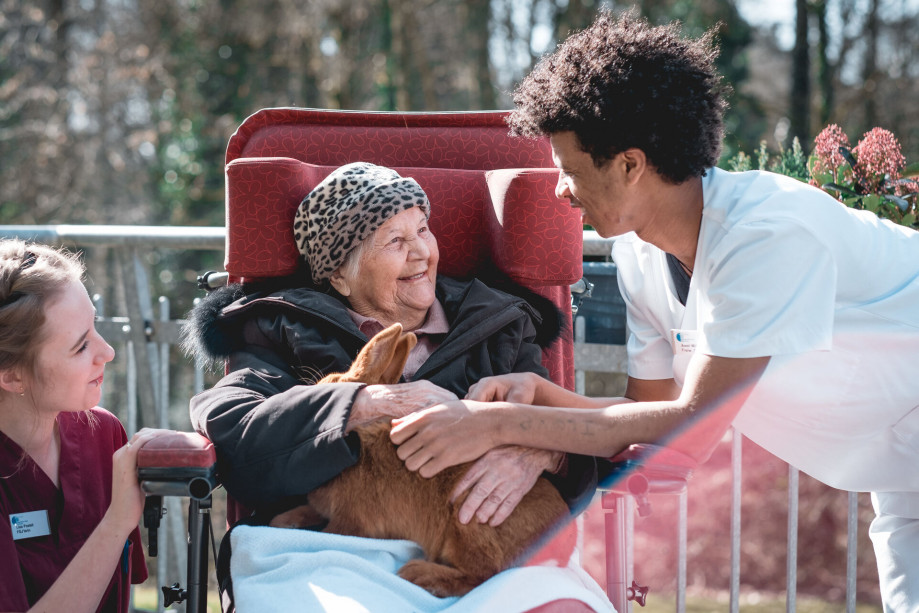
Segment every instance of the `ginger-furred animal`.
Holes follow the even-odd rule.
[[[399,576],[424,588],[439,597],[462,595],[499,572],[514,565],[548,539],[554,529],[571,518],[568,507],[554,486],[541,477],[505,521],[496,527],[473,520],[466,524],[459,522],[458,513],[466,494],[450,503],[451,492],[472,463],[467,463],[445,469],[432,478],[425,478],[406,468],[389,438],[390,420],[386,419],[356,427],[362,448],[358,462],[307,495],[308,503],[275,516],[269,524],[276,527],[310,527],[327,520],[325,532],[372,538],[411,540],[420,545],[426,557],[407,562],[398,572]],[[327,375],[319,383],[341,382],[393,383],[398,381],[409,353],[416,343],[416,336],[395,323],[373,337],[360,352],[347,372]]]

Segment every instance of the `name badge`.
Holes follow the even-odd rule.
[[[49,535],[50,533],[48,514],[47,510],[29,512],[12,514],[9,517],[13,540],[18,540]]]
[[[670,332],[672,348],[674,355],[685,354],[691,354],[695,351],[697,339],[697,330],[686,330],[672,329]]]

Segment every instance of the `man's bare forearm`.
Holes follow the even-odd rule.
[[[640,402],[623,402],[600,408],[570,408],[555,402],[567,399],[571,393],[551,384],[538,388],[535,398],[552,400],[552,406],[533,406],[505,403],[497,408],[501,415],[498,435],[502,443],[553,449],[602,457],[609,457],[636,443],[668,444],[699,461],[706,459],[729,426],[768,363],[769,357],[741,359],[696,356],[687,372],[687,383],[677,399]],[[544,389],[552,393],[542,395]],[[600,402],[607,399],[593,399]]]
[[[499,436],[502,443],[557,450],[609,458],[634,443],[654,443],[663,441],[684,422],[690,413],[689,409],[680,406],[675,402],[659,402],[636,405],[629,403],[616,404],[601,408],[568,408],[506,404],[496,408],[500,416]]]
[[[628,399],[619,397],[597,398],[584,396],[546,380],[542,380],[536,390],[533,405],[549,407],[562,407],[580,409],[598,409],[628,401]]]

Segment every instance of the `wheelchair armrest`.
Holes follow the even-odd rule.
[[[149,494],[163,496],[183,496],[201,500],[206,499],[217,484],[216,471],[216,452],[212,442],[197,433],[170,431],[162,434],[148,441],[139,449],[137,457],[138,475],[143,490]]]
[[[609,484],[601,489],[610,492],[635,496],[660,493],[680,493],[685,490],[697,462],[685,454],[666,447],[650,444],[633,444],[626,450],[609,459],[613,467]]]

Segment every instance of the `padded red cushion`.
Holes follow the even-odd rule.
[[[492,209],[486,217],[488,228],[487,235],[492,245],[490,252],[495,263],[509,275],[530,285],[570,285],[580,279],[582,274],[582,228],[580,212],[554,195],[559,173],[556,169],[503,169],[486,172]]]
[[[137,465],[144,467],[170,468],[175,467],[183,468],[192,467],[208,468],[214,465],[216,461],[216,454],[213,444],[206,438],[196,433],[171,431],[161,433],[144,443],[138,451],[137,458]]]
[[[228,229],[225,262],[225,268],[234,278],[281,276],[292,273],[297,269],[299,253],[293,238],[293,220],[297,208],[309,189],[323,179],[334,168],[309,165],[287,158],[249,158],[230,164],[226,167],[226,224]]]
[[[528,286],[569,285],[581,277],[580,219],[576,212],[553,195],[557,171],[548,169],[483,172],[479,171],[394,167],[401,175],[415,177],[432,202],[431,228],[438,240],[440,255],[439,273],[447,276],[464,277],[477,273],[486,262],[492,261],[509,276]],[[225,267],[236,278],[268,277],[289,274],[297,269],[299,255],[292,233],[293,218],[303,197],[335,167],[303,163],[289,158],[244,158],[227,165],[227,213],[228,241]]]
[[[241,157],[289,157],[313,164],[338,166],[355,161],[364,160],[391,167],[421,167],[484,170],[496,168],[552,167],[551,153],[546,140],[536,141],[511,137],[505,121],[506,111],[496,112],[395,113],[389,112],[364,112],[287,108],[262,109],[247,118],[230,139],[226,159],[227,163]]]
[[[299,253],[293,238],[293,220],[299,205],[305,195],[336,167],[308,164],[287,158],[248,158],[235,161],[227,165],[227,215],[228,239],[225,267],[235,279],[278,276],[294,272],[298,266]],[[488,198],[483,172],[473,171],[394,167],[401,175],[415,177],[432,202],[431,228],[437,238],[440,254],[439,273],[449,276],[465,277],[476,271],[488,256],[484,230],[483,207]]]

